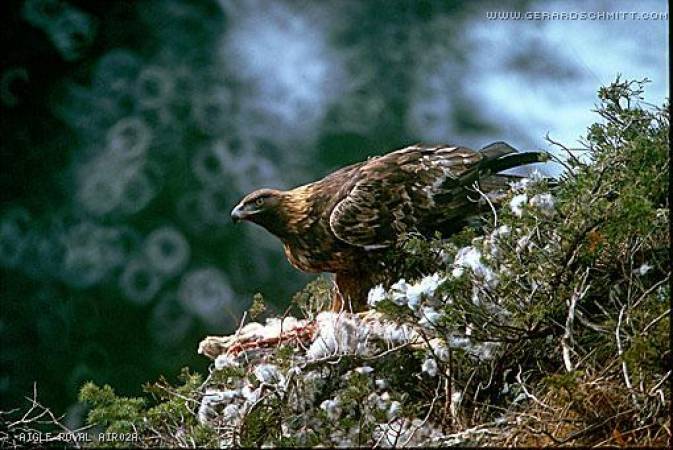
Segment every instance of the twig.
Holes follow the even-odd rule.
[[[632,309],[635,308],[653,292],[663,284],[667,282],[670,276],[670,272],[668,273],[667,273],[665,277],[657,282],[649,288],[635,301],[631,307]]]
[[[547,405],[542,402],[534,395],[529,392],[526,387],[521,377],[522,369],[521,365],[519,365],[519,370],[516,376],[516,379],[521,387],[525,395],[539,405],[547,409],[554,411],[554,408]]]
[[[47,446],[45,444],[59,442],[65,446],[66,442],[73,445],[76,448],[81,448],[81,442],[77,439],[68,439],[68,437],[76,437],[85,431],[93,427],[93,425],[89,425],[73,430],[70,429],[61,422],[64,416],[57,417],[50,409],[42,405],[37,399],[37,384],[33,383],[33,397],[24,397],[30,404],[27,412],[22,415],[20,419],[10,422],[2,417],[18,411],[17,409],[6,412],[0,411],[0,421],[4,430],[0,432],[0,448],[10,447],[19,448],[29,446]],[[33,427],[44,424],[55,426],[61,430],[61,433],[43,433],[39,430]],[[39,442],[25,442],[21,436],[30,435],[39,436]]]
[[[671,374],[671,370],[669,370],[657,384],[651,388],[648,394],[649,395],[653,395],[658,388],[666,381]]]
[[[642,333],[646,333],[649,329],[668,315],[670,314],[671,310],[670,308],[664,312],[647,325],[643,330]]]
[[[575,310],[575,306],[577,301],[577,297],[574,294],[571,298],[571,302],[567,318],[565,327],[565,331],[561,339],[562,350],[562,354],[565,368],[567,372],[573,372],[574,368],[573,364],[571,360],[570,351],[570,345],[572,341],[572,328],[574,317]]]
[[[497,212],[494,206],[488,196],[483,192],[479,189],[477,180],[475,181],[472,186],[472,187],[476,192],[480,194],[480,196],[484,198],[489,206],[493,214],[494,220],[493,228],[497,228],[498,220]]]
[[[574,366],[571,360],[571,346],[573,342],[572,332],[575,314],[576,303],[585,296],[591,285],[585,285],[589,274],[589,269],[587,268],[581,282],[579,288],[574,291],[572,297],[571,295],[569,310],[565,326],[565,331],[562,337],[561,341],[564,364],[567,372],[571,372],[574,371]]]
[[[633,389],[631,380],[628,372],[628,368],[626,362],[623,358],[623,349],[622,347],[620,331],[626,306],[623,306],[620,311],[618,318],[618,322],[615,331],[615,335],[618,353],[619,357],[622,361],[622,370],[625,383],[630,392]],[[632,392],[632,397],[635,408],[639,410],[639,405],[635,396]]]
[[[588,320],[580,309],[576,311],[576,316],[579,322],[583,325],[590,329],[599,333],[609,333],[609,330],[606,329]]]
[[[440,379],[435,390],[435,394],[432,400],[428,411],[423,420],[419,425],[415,426],[413,431],[412,431],[407,439],[402,446],[405,447],[407,446],[413,437],[416,432],[427,423],[434,408],[435,403],[439,397],[439,391],[441,384],[441,379]]]
[[[373,448],[378,448],[380,443],[383,439],[387,437],[387,433],[386,430],[390,428],[392,424],[396,421],[400,421],[398,417],[394,417],[390,419],[389,419],[385,426],[385,427],[381,425],[376,426],[381,430],[381,434],[377,440],[372,447]]]
[[[585,164],[581,163],[577,157],[573,154],[571,150],[564,145],[559,142],[555,141],[550,137],[549,133],[545,134],[545,139],[550,143],[564,150],[578,166],[583,167],[581,166],[585,166]],[[585,150],[578,150],[581,151],[587,151]]]

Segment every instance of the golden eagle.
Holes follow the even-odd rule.
[[[231,213],[234,222],[245,220],[261,225],[281,240],[288,260],[295,267],[306,272],[330,272],[335,274],[336,290],[332,307],[338,311],[344,306],[353,311],[362,310],[366,305],[367,292],[377,283],[393,281],[380,264],[382,253],[404,233],[415,232],[427,235],[437,230],[459,230],[464,221],[484,208],[475,199],[475,185],[483,193],[493,193],[507,186],[508,176],[495,174],[510,168],[546,160],[547,154],[535,152],[520,153],[506,143],[496,142],[478,152],[464,147],[443,145],[435,146],[415,145],[342,168],[319,180],[287,191],[260,189],[244,197]]]

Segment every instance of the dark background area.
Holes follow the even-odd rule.
[[[574,22],[494,21],[485,17],[488,10],[560,10],[563,4],[539,2],[382,1],[109,1],[4,0],[0,5],[0,59],[0,394],[3,408],[19,405],[36,381],[41,401],[78,419],[77,389],[85,380],[111,384],[120,394],[139,394],[141,384],[164,374],[171,380],[184,365],[204,371],[208,362],[195,353],[199,341],[205,334],[230,332],[256,292],[263,293],[271,309],[281,310],[310,277],[289,267],[276,240],[258,228],[231,225],[228,211],[246,192],[259,187],[292,187],[321,177],[338,167],[420,141],[463,144],[477,148],[501,138],[522,149],[545,146],[545,133],[572,146],[590,122],[595,89],[621,74],[653,79],[653,101],[661,103],[667,86],[666,21]],[[628,2],[593,2],[571,6],[588,10],[634,10]],[[662,1],[637,7],[645,11],[667,11]]]

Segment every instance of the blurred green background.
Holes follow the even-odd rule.
[[[260,187],[286,188],[312,181],[345,164],[420,141],[480,146],[502,139],[521,149],[546,148],[544,134],[572,146],[591,122],[595,90],[617,77],[653,79],[647,95],[660,104],[668,87],[667,20],[490,20],[488,11],[634,11],[666,13],[666,2],[487,2],[411,0],[325,1],[199,0],[110,1],[4,0],[1,5],[0,127],[1,131],[0,190],[0,408],[17,407],[36,381],[41,401],[77,421],[82,409],[74,400],[83,381],[111,384],[122,395],[138,394],[141,384],[163,374],[172,379],[183,365],[205,370],[208,362],[195,354],[198,343],[206,334],[230,332],[256,292],[262,292],[271,308],[282,311],[292,294],[311,278],[290,268],[276,239],[254,226],[232,226],[228,212],[245,193]]]

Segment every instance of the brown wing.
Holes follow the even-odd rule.
[[[462,187],[469,183],[482,157],[478,152],[462,147],[434,147],[412,146],[368,161],[359,168],[356,182],[346,195],[332,210],[329,221],[331,229],[337,238],[349,244],[369,248],[379,248],[392,244],[401,233],[419,229],[425,221],[460,205],[466,200]]]

